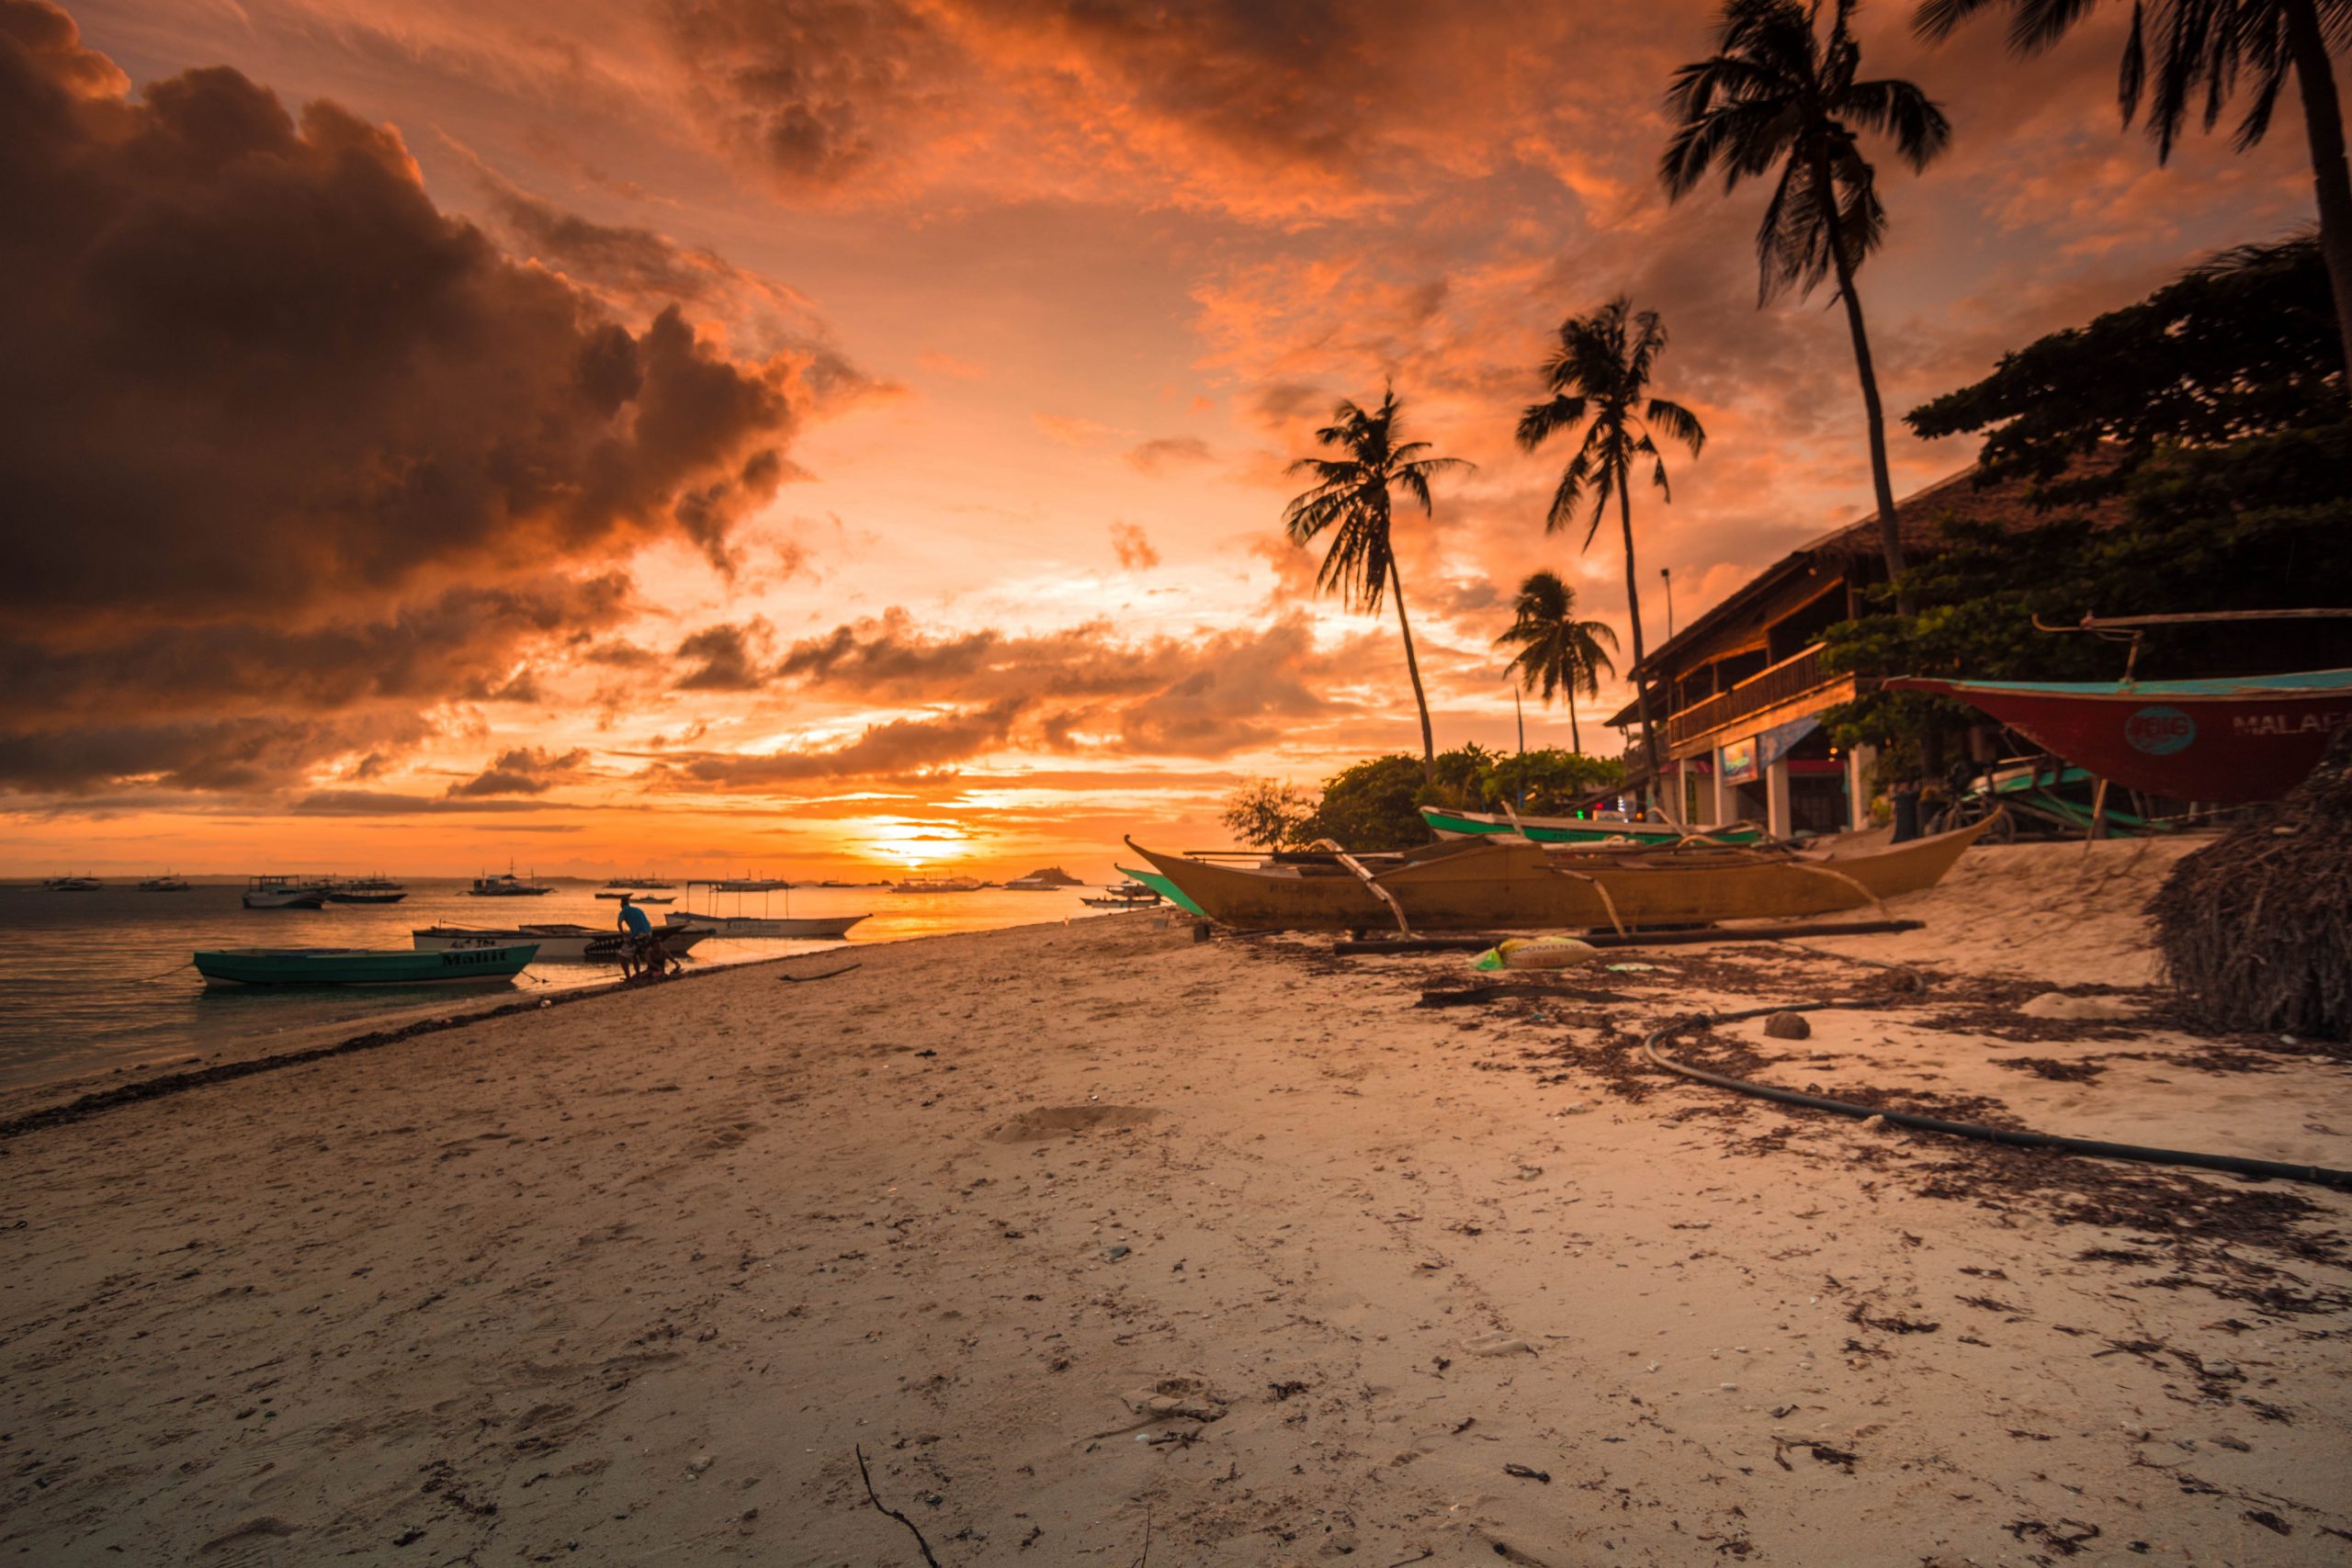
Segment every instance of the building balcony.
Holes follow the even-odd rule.
[[[1854,694],[1857,681],[1849,671],[1826,670],[1822,661],[1824,644],[1815,643],[1732,687],[1670,716],[1664,724],[1664,740],[1669,756],[1693,756],[1724,741],[1846,700]]]

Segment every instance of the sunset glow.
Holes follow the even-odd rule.
[[[1278,526],[1317,424],[1393,382],[1419,437],[1476,464],[1396,533],[1439,745],[1515,743],[1495,639],[1525,572],[1559,570],[1589,615],[1626,627],[1620,558],[1542,525],[1559,461],[1512,441],[1553,328],[1623,290],[1668,326],[1657,387],[1703,417],[1711,439],[1664,503],[1644,491],[1645,615],[1663,635],[1662,566],[1684,624],[1794,545],[1860,514],[1871,496],[1848,338],[1825,296],[1755,308],[1758,190],[1668,205],[1655,178],[1668,73],[1705,44],[1709,4],[1069,7],[980,0],[458,6],[436,0],[0,2],[0,47],[26,110],[15,235],[29,269],[0,310],[17,361],[0,400],[18,558],[0,590],[16,653],[0,717],[0,870],[13,875],[372,868],[458,874],[514,859],[548,875],[743,867],[804,879],[944,865],[1002,876],[1050,863],[1106,877],[1122,835],[1214,844],[1217,802],[1247,776],[1315,782],[1359,756],[1419,747],[1394,620],[1346,615]],[[2010,60],[1993,25],[1928,48],[1889,5],[1858,17],[1875,70],[1920,82],[1955,126],[1952,152],[1923,175],[1886,172],[1890,237],[1868,280],[1891,412],[1983,375],[2004,350],[2142,294],[2202,253],[2307,222],[2312,184],[2297,135],[2234,154],[2225,136],[2192,136],[2165,167],[2115,121],[2119,7],[2038,60]],[[1894,427],[1898,492],[1966,467],[1973,452]],[[1627,697],[1614,681],[1582,718],[1587,749],[1617,747],[1596,722]],[[1566,745],[1566,714],[1528,705],[1529,744]]]

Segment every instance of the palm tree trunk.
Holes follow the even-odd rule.
[[[2340,105],[2325,40],[2319,22],[2315,0],[2287,0],[2284,9],[2288,39],[2301,96],[2314,183],[2322,253],[2329,277],[2341,345],[2347,368],[2347,386],[2352,386],[2352,171],[2348,171]]]
[[[1572,751],[1581,756],[1581,747],[1576,705],[1576,695],[1573,684],[1567,688],[1566,698],[1571,724],[1572,744]]]
[[[1897,583],[1897,609],[1907,615],[1912,610],[1908,593],[1900,587],[1905,560],[1885,446],[1883,414],[1862,311],[1843,243],[1836,194],[1826,151],[1816,151],[1814,161],[1818,189],[1822,192],[1825,224],[1840,297],[1845,305],[1866,412],[1869,448],[1883,552],[1891,581]]]
[[[1401,580],[1393,554],[1389,562],[1391,587],[1396,608],[1408,671],[1418,708],[1424,746],[1425,782],[1434,784],[1434,752],[1432,726],[1408,619]]]
[[[1634,654],[1633,669],[1645,766],[1655,774],[1659,763],[1654,731],[1646,674],[1643,668],[1645,654],[1639,604],[1634,535],[1631,523],[1629,491],[1622,472],[1617,484],[1626,570],[1629,618]],[[1650,792],[1655,795],[1655,779]]]

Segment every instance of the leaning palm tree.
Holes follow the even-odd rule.
[[[1636,701],[1645,757],[1654,768],[1657,760],[1647,685],[1630,501],[1634,459],[1646,459],[1658,491],[1671,500],[1658,434],[1682,444],[1695,458],[1704,445],[1705,432],[1696,417],[1678,403],[1647,395],[1653,365],[1667,345],[1667,334],[1656,311],[1634,312],[1622,295],[1589,316],[1571,317],[1559,327],[1557,344],[1543,370],[1551,398],[1524,409],[1516,432],[1520,445],[1532,452],[1557,432],[1583,426],[1583,438],[1563,472],[1547,514],[1547,532],[1569,526],[1589,499],[1591,510],[1583,548],[1590,547],[1613,496],[1617,503],[1623,536]]]
[[[1400,405],[1392,389],[1385,389],[1378,410],[1368,412],[1349,400],[1337,404],[1331,424],[1316,432],[1317,444],[1342,454],[1336,458],[1305,457],[1294,461],[1286,471],[1312,473],[1317,484],[1289,502],[1283,517],[1290,542],[1303,547],[1329,529],[1332,536],[1317,577],[1318,591],[1340,593],[1347,608],[1376,615],[1385,594],[1393,594],[1423,739],[1425,779],[1435,782],[1433,728],[1417,660],[1390,531],[1392,490],[1399,490],[1431,513],[1430,478],[1442,472],[1473,467],[1464,460],[1430,456],[1428,443],[1401,441]]]
[[[1495,640],[1496,647],[1515,646],[1520,650],[1505,668],[1527,692],[1536,692],[1547,705],[1557,693],[1565,693],[1571,724],[1572,750],[1582,754],[1576,705],[1577,696],[1597,697],[1600,676],[1615,674],[1611,657],[1618,646],[1614,632],[1602,621],[1576,619],[1575,592],[1554,571],[1536,570],[1525,579],[1514,602],[1515,622]]]
[[[1681,198],[1713,168],[1721,167],[1726,190],[1778,170],[1777,183],[1758,233],[1760,305],[1792,288],[1801,299],[1832,276],[1848,319],[1863,399],[1882,547],[1890,577],[1899,582],[1905,563],[1885,446],[1883,414],[1855,272],[1883,239],[1887,219],[1875,190],[1874,170],[1859,150],[1858,129],[1892,136],[1898,154],[1917,172],[1946,148],[1950,126],[1939,107],[1910,82],[1857,79],[1860,53],[1848,28],[1854,0],[1837,0],[1826,39],[1817,27],[1818,0],[1727,0],[1713,56],[1676,72],[1668,99],[1679,122],[1661,162],[1661,178],[1671,198]]]
[[[2264,139],[2290,68],[2296,77],[2314,183],[2320,233],[2346,364],[2352,368],[2352,168],[2347,168],[2344,123],[2329,56],[2352,45],[2352,0],[2142,0],[2134,5],[2120,72],[2119,98],[2123,122],[2129,126],[2152,85],[2147,128],[2165,163],[2200,91],[2202,127],[2211,131],[2244,73],[2254,96],[2234,136],[2239,151]],[[2016,55],[2032,55],[2050,47],[2095,9],[2098,0],[1921,0],[1914,14],[1915,29],[1925,38],[1940,40],[1968,17],[1998,3],[2010,11],[2009,45]]]

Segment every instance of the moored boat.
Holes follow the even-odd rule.
[[[1142,870],[1115,864],[1114,869],[1133,881],[1157,892],[1171,904],[1192,915],[1203,916],[1206,913],[1196,905],[1170,880],[1156,871]]]
[[[700,914],[674,911],[665,914],[663,931],[672,931],[698,928],[707,934],[733,937],[788,938],[805,940],[829,940],[845,937],[851,929],[871,916],[865,913],[844,916],[809,917],[781,917]]]
[[[1419,812],[1441,840],[1516,834],[1538,842],[1588,843],[1620,839],[1669,847],[1695,829],[1671,824],[1604,814],[1589,818],[1483,813],[1423,806]],[[1754,823],[1737,823],[1718,829],[1696,829],[1720,842],[1750,843],[1761,836],[1761,829]]]
[[[41,886],[42,890],[55,892],[85,892],[100,890],[103,886],[101,881],[92,876],[67,875],[44,880]]]
[[[297,949],[254,948],[196,952],[192,962],[209,984],[269,987],[402,985],[509,980],[533,960],[537,946],[527,942],[458,950],[430,951],[304,948]]]
[[[175,874],[166,874],[160,876],[145,879],[138,884],[138,890],[152,892],[175,892],[191,890],[192,884]]]
[[[571,923],[543,923],[505,930],[486,930],[438,924],[412,931],[413,946],[419,951],[470,950],[528,942],[537,946],[537,963],[619,963],[626,933]],[[673,928],[664,931],[665,948],[673,955],[682,955],[714,932],[699,920],[691,928]]]
[[[259,874],[251,877],[242,898],[243,907],[250,909],[298,908],[315,909],[322,908],[327,900],[327,889],[318,879],[272,874]]]
[[[510,863],[510,870],[505,874],[478,876],[468,889],[469,897],[537,897],[552,894],[553,886],[518,878]]]
[[[1156,889],[1139,881],[1106,887],[1101,896],[1082,897],[1080,902],[1088,907],[1104,908],[1131,908],[1154,907],[1161,902],[1161,897]]]
[[[400,902],[408,896],[408,889],[401,883],[379,874],[344,882],[330,879],[326,886],[327,901],[333,903],[374,904],[389,904]]]
[[[1363,874],[1334,854],[1292,854],[1257,865],[1232,865],[1134,847],[1212,919],[1244,929],[1349,930],[1388,926],[1399,910],[1416,931],[1503,931],[1659,927],[1747,919],[1786,919],[1848,909],[1935,886],[1968,847],[1999,818],[1996,817],[1960,830],[1891,847],[1841,851],[1703,845],[1674,851],[1544,845],[1514,837],[1449,840],[1389,856],[1351,857]]]
[[[977,879],[967,877],[910,875],[888,886],[890,891],[902,894],[937,894],[979,891],[985,884]]]
[[[2312,773],[2334,735],[2352,722],[2352,669],[2252,677],[2104,682],[1978,682],[1923,677],[1889,678],[1884,687],[1939,694],[1968,704],[2059,757],[2124,787],[2182,801],[2224,805],[2278,799]]]

